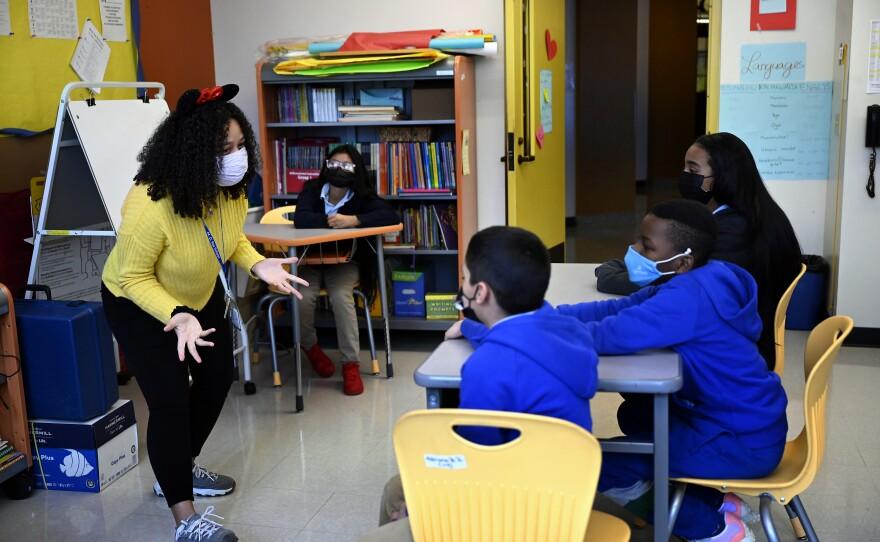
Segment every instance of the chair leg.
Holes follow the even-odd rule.
[[[371,358],[371,373],[374,375],[378,375],[381,373],[377,357],[369,305],[365,296],[360,290],[354,288],[353,292],[355,296],[361,299],[364,309],[364,315],[366,323],[368,337],[370,346]]]
[[[810,542],[819,542],[819,539],[813,527],[808,515],[802,502],[798,496],[795,496],[790,503],[798,517],[803,527],[806,538]]]
[[[768,542],[780,542],[779,538],[772,520],[772,504],[774,500],[772,496],[766,494],[761,496],[760,501],[760,514],[761,520]]]
[[[788,515],[794,532],[796,537],[800,541],[804,541],[808,540],[799,517],[798,517],[796,512],[792,506],[789,504],[784,507]]]
[[[281,386],[281,378],[279,370],[276,348],[273,311],[276,303],[286,299],[285,297],[278,296],[269,303],[268,310],[268,323],[270,338],[270,351],[272,356],[273,372],[273,384],[276,388]]]
[[[669,518],[668,525],[670,537],[672,533],[676,520],[681,508],[687,487],[687,484],[681,483],[674,483],[674,490],[669,510]]]

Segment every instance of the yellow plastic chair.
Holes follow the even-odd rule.
[[[261,311],[263,306],[268,302],[268,325],[270,337],[270,344],[273,366],[273,385],[277,387],[281,386],[281,379],[277,357],[273,314],[275,304],[289,299],[289,296],[270,286],[270,292],[258,301],[257,312]],[[372,322],[368,304],[366,297],[361,290],[355,288],[352,294],[361,299],[365,317],[370,347],[373,374],[379,374],[379,367],[372,326]],[[293,224],[292,220],[287,217],[296,211],[296,205],[289,205],[276,208],[266,212],[260,220],[260,224]],[[351,254],[340,256],[337,250],[336,255],[324,257],[323,252],[316,258],[303,257],[300,261],[302,265],[318,265],[344,263],[351,260]],[[264,248],[265,252],[280,255],[287,255],[287,248],[277,245],[266,244]],[[321,289],[319,295],[326,296],[328,291]]]
[[[627,542],[630,538],[630,529],[622,520],[600,512],[591,512],[601,464],[600,444],[590,433],[567,421],[529,414],[461,409],[433,409],[413,411],[401,417],[394,428],[393,441],[402,480],[413,538],[417,542],[547,541],[562,542]],[[473,443],[456,434],[453,427],[461,425],[500,427],[519,431],[520,435],[513,441],[497,446],[485,446]]]
[[[784,370],[785,360],[784,352],[785,330],[787,313],[791,298],[797,285],[806,272],[806,265],[802,263],[800,271],[781,297],[776,309],[774,323],[775,353],[775,362],[774,371],[782,378]]]
[[[845,316],[832,316],[816,326],[808,337],[804,358],[805,387],[804,394],[804,427],[798,436],[786,444],[782,458],[775,471],[765,478],[744,480],[720,480],[685,478],[679,479],[670,513],[670,526],[672,526],[688,483],[716,489],[723,492],[731,492],[760,497],[760,513],[763,526],[769,542],[778,542],[779,539],[772,521],[770,504],[775,500],[785,507],[797,537],[814,542],[818,539],[799,495],[809,488],[816,476],[824,456],[826,436],[826,406],[832,365],[845,339],[853,329],[853,320]]]

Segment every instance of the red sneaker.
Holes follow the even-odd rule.
[[[323,351],[317,343],[313,346],[305,351],[311,365],[316,374],[322,378],[329,378],[335,373],[335,367],[332,361]]]
[[[363,382],[360,375],[360,366],[358,362],[342,362],[343,390],[345,395],[359,395],[363,393],[364,389]]]

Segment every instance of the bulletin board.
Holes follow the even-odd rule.
[[[9,5],[12,35],[0,35],[0,129],[12,128],[38,132],[53,128],[55,121],[63,85],[80,79],[69,65],[78,39],[31,38],[28,14],[28,0],[9,0]],[[133,9],[137,9],[137,2],[128,0],[125,4],[126,11],[128,42],[107,42],[111,50],[109,62],[104,77],[104,81],[136,81],[137,50],[133,34]],[[87,17],[103,33],[100,12],[99,0],[77,0],[77,28],[81,31]],[[135,89],[103,89],[100,99],[135,99]],[[87,91],[81,90],[76,99],[87,98]]]

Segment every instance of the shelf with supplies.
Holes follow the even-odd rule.
[[[423,271],[430,292],[457,292],[464,251],[477,228],[476,128],[474,58],[456,55],[425,69],[385,74],[372,73],[323,77],[275,75],[272,63],[259,63],[256,70],[264,202],[265,209],[296,202],[304,182],[317,177],[328,151],[338,144],[354,144],[364,157],[368,178],[378,194],[398,210],[405,228],[400,234],[385,239],[386,265],[393,270]],[[397,317],[391,319],[391,328],[444,330],[451,322]]]
[[[5,493],[12,498],[21,499],[30,494],[34,486],[33,456],[28,432],[27,411],[21,367],[14,303],[11,292],[0,283],[0,361],[0,373],[9,377],[0,379],[0,445],[0,482]]]

